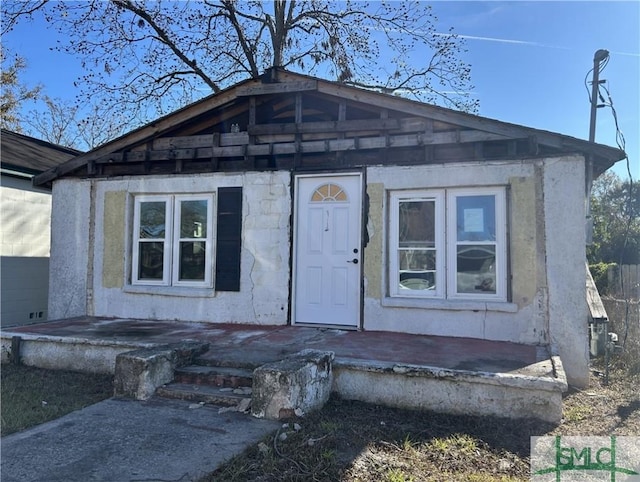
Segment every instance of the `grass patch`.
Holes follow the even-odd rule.
[[[398,469],[393,469],[388,472],[385,480],[388,482],[414,482],[415,479],[411,476],[407,474],[403,471]]]
[[[247,481],[323,481],[338,480],[350,482],[376,480],[393,482],[463,480],[482,482],[528,480],[529,470],[527,460],[529,449],[529,435],[552,428],[549,424],[533,421],[524,421],[516,425],[510,420],[487,417],[458,416],[396,409],[343,400],[331,399],[322,411],[310,414],[297,422],[302,428],[297,431],[288,424],[259,444],[237,457],[203,480],[207,482],[240,480]]]
[[[594,374],[587,390],[570,390],[564,400],[564,419],[559,427],[536,420],[513,420],[494,417],[459,416],[396,409],[357,402],[333,399],[320,411],[282,425],[278,431],[266,437],[204,478],[201,482],[331,481],[360,482],[375,480],[394,482],[449,482],[523,482],[529,480],[530,437],[536,435],[637,435],[640,431],[640,397],[637,377],[630,377],[627,370],[613,366],[608,386],[601,375]],[[111,396],[113,377],[2,365],[2,435],[49,420]],[[602,373],[602,367],[597,365],[595,373]]]
[[[0,368],[1,388],[1,435],[4,436],[57,418],[112,396],[113,392],[113,376],[89,374],[69,371],[54,371],[20,365],[4,364]]]
[[[564,419],[569,422],[578,422],[583,420],[587,418],[591,413],[591,407],[587,406],[579,405],[569,407],[564,410],[563,415]]]

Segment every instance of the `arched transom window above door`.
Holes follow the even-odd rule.
[[[311,202],[339,202],[348,200],[346,192],[339,185],[331,183],[327,183],[320,186],[316,189],[312,195]]]

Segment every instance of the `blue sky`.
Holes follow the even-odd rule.
[[[589,133],[590,104],[584,82],[586,73],[593,67],[593,55],[599,48],[610,51],[610,60],[600,77],[606,80],[618,117],[619,126],[626,139],[626,150],[634,180],[640,179],[640,122],[640,2],[543,1],[489,2],[437,1],[432,3],[438,21],[438,31],[445,32],[452,26],[455,32],[466,39],[468,52],[463,56],[472,66],[472,81],[475,86],[474,94],[480,101],[480,115],[491,118],[586,139]],[[73,83],[81,70],[78,59],[49,50],[56,45],[57,34],[37,19],[34,23],[24,23],[2,39],[6,46],[26,59],[28,64],[22,80],[30,84],[42,83],[48,96],[73,99],[76,92]],[[615,146],[616,134],[611,108],[600,108],[597,114],[596,142]],[[613,168],[620,176],[627,177],[626,165],[622,160]]]
[[[638,142],[640,131],[640,1],[628,2],[435,2],[433,7],[441,22],[454,26],[456,32],[467,39],[467,61],[472,64],[472,79],[475,85],[475,93],[480,100],[480,115],[505,121],[587,139],[589,134],[590,103],[584,84],[585,75],[592,68],[594,54],[599,48],[610,51],[610,61],[600,76],[607,81],[631,163],[631,174],[636,181],[640,175],[640,148]],[[615,125],[610,108],[600,108],[597,113],[596,142],[615,146]],[[626,165],[620,161],[613,170],[626,178]]]

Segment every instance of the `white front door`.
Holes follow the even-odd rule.
[[[293,310],[293,322],[357,327],[359,323],[361,288],[361,174],[347,175],[300,176],[296,178],[294,251]]]

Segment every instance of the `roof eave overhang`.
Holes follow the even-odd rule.
[[[551,132],[522,126],[393,96],[291,72],[284,71],[279,73],[276,80],[297,83],[294,90],[314,90],[320,93],[356,102],[370,103],[379,107],[392,109],[412,115],[422,116],[472,129],[514,138],[534,137],[539,144],[558,149],[564,152],[575,152],[590,158],[593,162],[597,176],[626,156],[622,150]],[[203,99],[137,129],[106,144],[35,176],[34,185],[45,185],[82,167],[91,161],[138,144],[146,142],[192,119],[247,95],[269,93],[269,87],[264,87],[264,80],[273,82],[276,76],[269,72],[259,79],[249,79]]]
[[[130,132],[101,146],[42,173],[34,178],[34,185],[40,185],[47,184],[86,165],[88,162],[109,154],[126,148],[132,145],[141,143],[160,135],[167,130],[194,117],[201,115],[217,107],[233,101],[237,98],[237,88],[242,85],[261,82],[256,79],[250,79],[241,83],[215,94],[209,96]]]

